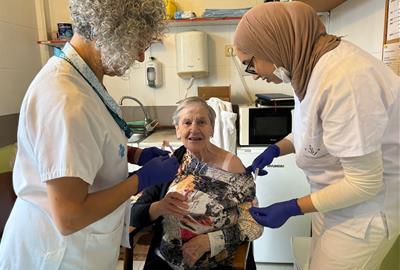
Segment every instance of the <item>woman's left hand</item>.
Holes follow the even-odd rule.
[[[190,267],[192,267],[198,260],[198,259],[202,257],[204,253],[210,251],[210,243],[207,234],[201,234],[191,239],[183,245],[182,249],[183,255],[183,260],[184,264]]]

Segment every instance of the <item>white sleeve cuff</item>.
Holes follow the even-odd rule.
[[[294,145],[293,138],[293,137],[292,133],[289,133],[284,139],[288,140],[289,141]]]
[[[216,231],[208,233],[208,236],[210,244],[210,249],[211,253],[210,257],[213,257],[220,253],[225,247],[225,242],[224,235],[222,231],[223,230],[219,230],[217,231]]]

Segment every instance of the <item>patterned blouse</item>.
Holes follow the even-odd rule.
[[[251,206],[258,204],[255,195],[255,183],[251,174],[241,174],[228,172],[221,169],[211,167],[188,152],[183,157],[181,169],[176,178],[170,186],[168,192],[178,192],[187,196],[189,207],[189,218],[182,221],[173,216],[166,216],[163,221],[163,236],[159,247],[155,252],[175,269],[189,269],[183,262],[182,245],[193,237],[202,234],[208,234],[211,250],[202,256],[191,269],[207,269],[221,265],[229,265],[236,249],[243,241],[252,241],[261,236],[264,228],[255,222],[247,211]]]

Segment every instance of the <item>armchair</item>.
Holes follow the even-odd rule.
[[[149,226],[141,229],[137,229],[131,226],[131,230],[129,238],[131,248],[125,248],[124,253],[124,270],[133,270],[134,249],[137,244],[150,246],[151,242],[153,238],[153,225],[149,225]],[[255,265],[250,242],[246,241],[240,245],[237,249],[233,259],[232,266],[232,270],[236,270],[255,269]]]

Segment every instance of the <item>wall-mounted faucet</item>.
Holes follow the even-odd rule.
[[[139,100],[133,97],[129,96],[124,96],[120,99],[119,103],[122,107],[124,99],[130,99],[135,101],[139,104],[142,111],[143,111],[144,117],[144,126],[143,126],[145,131],[144,131],[146,136],[151,132],[152,132],[157,125],[158,125],[158,121],[153,119],[153,120],[150,119],[148,114],[143,105]]]
[[[140,105],[141,109],[142,110],[144,115],[144,119],[145,125],[149,122],[150,118],[149,119],[148,114],[143,105],[139,100],[133,97],[129,96],[124,96],[120,99],[119,103],[122,107],[123,103],[123,101],[126,99],[130,99],[135,101]]]

